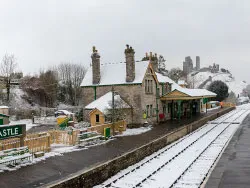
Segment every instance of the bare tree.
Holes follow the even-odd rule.
[[[178,82],[179,79],[184,76],[184,75],[183,71],[179,68],[173,68],[169,71],[168,75],[170,78],[176,82]]]
[[[16,60],[13,54],[5,54],[2,60],[1,67],[1,73],[3,77],[4,75],[5,84],[7,91],[7,100],[9,103],[10,95],[10,81],[11,83],[12,76],[17,66]]]
[[[45,106],[48,107],[53,107],[55,104],[57,100],[57,97],[58,81],[56,72],[52,70],[48,70],[46,71],[41,71],[40,74],[39,79],[41,83],[41,86],[44,90],[45,96],[44,94],[45,100]]]
[[[61,63],[57,68],[60,82],[60,86],[59,86],[61,91],[59,91],[59,95],[61,95],[61,97],[59,97],[63,102],[67,102],[72,104],[73,105],[79,105],[79,103],[81,96],[81,90],[80,85],[84,76],[86,72],[86,70],[84,66],[80,64],[65,63]]]
[[[191,73],[193,74],[188,75],[187,78],[186,83],[187,81],[188,87],[189,88],[193,88],[191,89],[198,88],[199,87],[198,82],[199,84],[199,81],[197,77],[196,78],[195,74]],[[202,89],[201,87],[200,89]]]
[[[168,70],[166,68],[166,64],[165,63],[166,61],[162,55],[159,55],[158,61],[159,67],[160,68],[158,68],[160,73],[167,76],[168,72]]]

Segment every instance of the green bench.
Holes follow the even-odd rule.
[[[5,166],[10,165],[15,166],[16,164],[20,164],[24,162],[29,162],[32,156],[33,155],[29,153],[29,150],[27,146],[23,147],[16,148],[0,151],[0,169],[1,167],[1,166]]]
[[[92,144],[90,143],[93,142],[103,139],[103,138],[105,138],[96,132],[85,132],[81,134],[78,134],[78,147],[84,147]]]

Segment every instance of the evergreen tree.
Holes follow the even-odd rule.
[[[229,95],[228,91],[228,87],[224,82],[217,80],[219,81],[215,81],[210,84],[208,88],[208,90],[217,94],[216,100],[221,101],[225,100]]]

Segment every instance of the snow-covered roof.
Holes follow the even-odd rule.
[[[159,82],[162,83],[166,83],[167,82],[171,84],[176,83],[168,77],[163,75],[159,73],[155,73]]]
[[[10,107],[6,106],[0,106],[0,109],[6,109],[7,108],[8,109]]]
[[[66,115],[68,115],[75,114],[66,110],[59,110],[56,112],[62,112]]]
[[[135,62],[135,78],[133,82],[126,82],[126,63],[106,64],[101,64],[100,69],[100,78],[101,76],[100,83],[96,85],[109,85],[128,84],[133,84],[142,83],[145,74],[149,64],[149,61],[142,61],[138,62]],[[93,86],[92,77],[92,67],[90,67],[87,71],[85,76],[81,84],[82,87],[91,86]]]
[[[94,101],[89,104],[84,108],[87,109],[95,109],[95,108],[101,111],[102,112],[103,112],[107,109],[111,109],[112,107],[112,92],[109,92],[107,93]],[[114,100],[117,101],[119,101],[120,104],[119,105],[115,105],[116,107],[114,108],[132,108],[122,99],[121,98],[119,94],[117,94],[114,96]]]
[[[216,97],[217,95],[218,94],[209,91],[205,89],[195,89],[181,88],[181,87],[173,90],[177,90],[192,97],[201,97],[212,96]]]

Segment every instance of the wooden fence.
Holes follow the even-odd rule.
[[[235,107],[236,105],[236,104],[228,102],[223,102],[223,107]]]
[[[28,146],[29,149],[31,153],[39,152],[41,151],[45,152],[49,152],[51,149],[51,144],[57,144],[72,145],[76,145],[78,141],[78,135],[80,132],[80,130],[50,130],[47,132],[39,133],[27,134],[24,141],[24,146]],[[126,130],[126,122],[124,121],[120,121],[113,124],[112,123],[95,126],[87,128],[87,131],[95,131],[103,135],[104,133],[104,128],[110,127],[112,132],[113,125],[116,132],[120,132]],[[18,138],[11,138],[4,140],[0,140],[0,151],[8,149],[20,147],[20,139]]]
[[[24,142],[24,146],[28,146],[29,149],[31,153],[33,153],[41,151],[46,152],[50,151],[50,135],[49,135],[46,133],[39,133],[37,134],[28,134],[25,139]],[[18,138],[9,138],[11,139],[1,140],[0,143],[0,151],[3,150],[9,149],[16,148],[20,147],[20,139]]]
[[[18,138],[9,138],[11,139],[1,140],[0,143],[0,151],[14,148],[20,147],[20,139]]]
[[[52,130],[47,132],[50,134],[50,142],[52,143],[59,144],[72,145],[76,145],[77,141],[78,135],[80,132],[80,130],[67,131],[63,130]]]
[[[45,152],[49,152],[51,149],[51,144],[56,143],[56,144],[75,145],[77,142],[77,135],[78,135],[80,131],[78,130],[70,131],[72,132],[66,131],[57,130],[54,130],[43,133],[41,133],[27,134],[24,141],[24,146],[28,146],[29,149],[31,153],[39,152],[41,151]],[[11,138],[4,140],[0,140],[0,151],[8,149],[20,147],[20,139],[18,138]]]
[[[103,135],[104,133],[104,128],[109,128],[107,127],[111,128],[111,133],[114,125],[114,128],[115,132],[121,132],[126,130],[126,121],[118,121],[120,122],[116,122],[113,124],[111,123],[105,124],[94,126],[88,127],[88,132],[92,132],[95,131]]]

